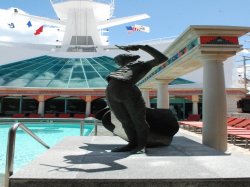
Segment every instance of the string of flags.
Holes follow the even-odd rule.
[[[126,26],[126,28],[129,34],[130,33],[135,32],[135,31],[139,31],[149,33],[150,31],[150,27],[145,26],[141,25],[135,25],[133,26]]]
[[[43,25],[41,26],[35,30],[34,35],[38,35],[42,33],[44,28],[45,27],[54,28],[58,28],[55,26],[47,25]],[[33,27],[33,25],[31,21],[29,20],[26,24],[28,28]],[[14,29],[15,28],[15,24],[13,23],[9,23],[8,26],[9,24],[9,28]]]

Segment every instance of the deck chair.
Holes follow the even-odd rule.
[[[19,113],[17,114],[13,114],[13,116],[11,117],[16,118],[24,118],[25,116],[25,114]]]
[[[45,115],[44,113],[44,118],[56,118],[56,114],[50,113],[46,113]]]
[[[247,119],[241,118],[236,118],[236,119],[231,121],[226,124],[229,126],[234,126],[239,123]]]
[[[200,114],[189,114],[187,119],[185,120],[188,121],[199,121],[200,119]]]
[[[75,113],[73,117],[76,118],[85,118],[85,114],[81,114],[77,113],[76,115]]]
[[[42,115],[38,114],[31,113],[31,115],[30,113],[28,117],[31,118],[41,118],[41,116]]]
[[[70,116],[70,114],[66,113],[62,113],[61,115],[60,113],[58,117],[61,118],[69,118]]]

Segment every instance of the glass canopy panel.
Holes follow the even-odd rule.
[[[68,85],[68,88],[88,88],[88,86],[86,80],[71,80]]]
[[[16,87],[17,84],[19,87],[25,87],[30,81],[30,79],[16,79],[14,80],[13,80],[5,84],[5,86]]]
[[[57,72],[50,72],[48,71],[41,74],[41,75],[36,78],[41,80],[42,79],[53,79],[55,77],[56,73]]]
[[[31,80],[39,75],[39,74],[40,73],[36,72],[22,71],[24,72],[22,76],[19,78],[31,79]]]
[[[72,73],[71,80],[84,80],[85,78],[84,74],[82,73],[84,72],[80,73],[82,72],[78,73]]]
[[[27,85],[25,86],[28,87],[47,87],[47,86],[51,80],[39,79],[35,79],[37,80],[34,80]]]
[[[51,81],[49,85],[48,86],[48,87],[63,88],[67,88],[68,86],[68,80],[54,80],[52,81]]]
[[[71,68],[67,68],[63,67],[58,73],[55,77],[55,79],[66,80],[68,80],[70,77],[72,70]]]

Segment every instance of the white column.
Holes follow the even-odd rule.
[[[2,100],[0,98],[0,113],[2,113]]]
[[[204,59],[204,72],[203,76],[204,80],[203,87],[203,132],[202,130],[203,136],[203,144],[207,145],[216,149],[217,150],[224,152],[227,150],[227,137],[226,114],[226,103],[225,82],[224,75],[223,62],[219,60],[208,59]]]
[[[193,107],[192,108],[193,114],[198,114],[198,108],[199,96],[197,95],[192,95],[192,102],[193,106],[192,104]]]
[[[23,101],[23,97],[21,95],[19,102],[19,111],[17,112],[22,113],[22,109]]]
[[[149,91],[148,89],[142,89],[141,92],[142,92],[142,96],[145,102],[145,106],[149,108],[150,108],[150,104]]]
[[[91,101],[92,99],[90,95],[87,95],[85,100],[86,102],[85,116],[87,117],[91,112]]]
[[[169,109],[169,95],[168,86],[168,82],[164,81],[158,81],[157,86],[157,108]]]
[[[86,107],[85,114],[87,117],[91,112],[91,101],[87,101],[86,103]]]
[[[39,101],[38,110],[38,114],[41,114],[39,115],[44,116],[45,102],[43,101]]]

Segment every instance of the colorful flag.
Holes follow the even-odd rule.
[[[43,26],[42,26],[38,28],[34,34],[35,35],[39,35],[42,31],[43,33]]]
[[[15,28],[15,27],[14,23],[9,23],[11,24],[8,24],[10,28]]]
[[[133,27],[131,26],[126,26],[126,28],[128,32],[129,33],[134,32]]]
[[[150,28],[142,25],[137,25],[133,26],[126,26],[126,28],[129,34],[130,33],[131,33],[135,31],[147,32],[148,34],[150,32]]]
[[[145,32],[149,33],[150,31],[150,27],[145,26],[141,25],[135,25],[134,28],[135,26],[136,30],[143,32]]]
[[[27,25],[28,27],[32,27],[32,25],[31,21],[28,21]]]

